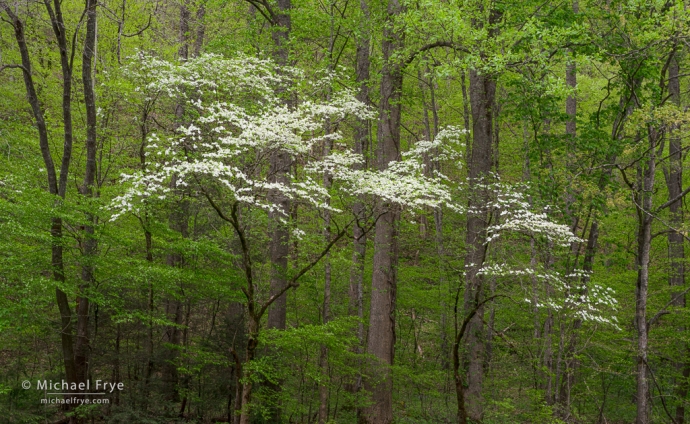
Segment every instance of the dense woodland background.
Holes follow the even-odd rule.
[[[685,423],[690,379],[690,312],[686,305],[687,194],[690,16],[683,1],[295,0],[0,0],[0,422],[7,423],[480,423]],[[126,389],[107,395],[109,404],[73,406],[41,405],[42,391],[21,389],[22,380],[122,381]],[[229,125],[213,127],[206,104],[227,108]],[[327,158],[362,157],[325,166]],[[224,135],[236,141],[221,149]]]

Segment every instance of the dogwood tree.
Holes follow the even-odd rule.
[[[518,232],[544,236],[558,244],[567,245],[576,239],[568,227],[555,223],[544,213],[534,212],[519,190],[507,184],[486,184],[484,189],[494,193],[483,211],[466,211],[462,205],[466,186],[442,174],[438,169],[426,170],[425,157],[460,167],[462,163],[459,142],[463,131],[453,126],[441,130],[434,140],[420,141],[384,170],[371,170],[358,166],[365,158],[351,152],[347,135],[342,129],[349,117],[372,119],[373,112],[355,98],[352,92],[333,83],[337,75],[308,76],[298,69],[278,66],[269,60],[246,56],[230,58],[214,55],[206,55],[180,63],[173,63],[142,54],[133,59],[129,69],[137,93],[150,105],[153,114],[174,114],[175,130],[150,134],[145,147],[146,166],[120,176],[125,188],[109,205],[114,220],[127,213],[139,214],[153,203],[177,195],[170,182],[206,202],[221,219],[232,227],[239,243],[239,264],[245,279],[242,289],[247,319],[247,344],[243,364],[235,357],[241,375],[242,395],[237,409],[243,423],[248,423],[253,383],[258,379],[250,363],[256,356],[262,319],[270,306],[290,289],[298,287],[300,278],[317,265],[360,217],[353,216],[348,202],[365,201],[368,223],[357,222],[361,228],[371,228],[377,217],[391,207],[418,210],[422,208],[446,208],[461,213],[489,213],[501,215],[501,220],[487,227],[486,242],[493,243],[505,233]],[[329,212],[337,232],[300,268],[287,278],[287,283],[278,293],[268,294],[253,262],[259,248],[249,233],[248,220],[258,214],[277,216],[298,239],[309,230],[270,200],[277,194],[286,197],[306,210]],[[286,154],[301,168],[291,167],[288,181],[277,181],[271,176],[270,158],[277,152]],[[505,275],[519,273],[515,266],[485,263],[480,272]],[[327,156],[320,154],[324,142],[334,145]],[[456,335],[455,354],[464,331],[460,328]],[[330,188],[323,185],[325,173],[333,180]],[[175,112],[175,107],[184,109],[184,115]]]
[[[248,422],[253,380],[252,367],[247,365],[255,358],[262,318],[272,303],[299,284],[299,279],[315,266],[350,229],[356,218],[348,215],[348,199],[367,199],[370,223],[386,208],[395,207],[409,208],[450,206],[454,208],[448,184],[441,175],[426,176],[420,157],[423,149],[382,171],[361,170],[353,165],[364,160],[362,156],[349,153],[348,141],[341,128],[348,117],[371,118],[374,114],[347,89],[338,90],[333,82],[335,75],[308,76],[296,68],[279,67],[271,61],[245,56],[229,58],[213,55],[206,55],[181,63],[172,63],[142,54],[130,64],[130,75],[137,86],[135,90],[149,102],[156,101],[158,113],[172,112],[174,104],[185,109],[184,117],[177,115],[175,132],[151,134],[145,147],[146,167],[121,175],[126,190],[110,202],[111,221],[127,213],[139,214],[152,203],[177,194],[171,187],[171,181],[206,202],[220,218],[232,227],[239,242],[240,267],[246,279],[242,289],[245,300],[248,338],[242,373],[241,423]],[[307,230],[271,201],[277,193],[306,209],[330,212],[337,231],[303,267],[287,278],[287,283],[279,292],[268,295],[262,286],[253,262],[259,246],[253,246],[246,222],[251,215],[262,214],[276,216],[298,236]],[[271,178],[270,157],[277,152],[289,155],[294,163],[303,165],[298,173],[294,168],[289,170],[290,180],[283,183]],[[448,130],[435,142],[457,138],[458,131]],[[319,154],[323,142],[333,143],[331,154],[324,156]],[[324,172],[332,176],[333,184],[330,189],[322,185]],[[329,201],[334,195],[339,202]],[[436,147],[433,142],[425,148]]]

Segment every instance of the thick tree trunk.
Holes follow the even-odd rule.
[[[287,273],[289,233],[287,226],[281,223],[280,219],[288,216],[290,205],[289,199],[278,191],[271,191],[268,199],[277,206],[279,211],[271,213],[271,227],[270,256],[272,267],[270,290],[271,296],[281,291],[287,283]],[[289,14],[291,7],[291,0],[277,0],[277,7],[278,12],[274,17],[274,26],[272,35],[274,44],[274,59],[276,63],[282,66],[288,65],[288,43],[291,26],[291,19]],[[276,151],[271,155],[269,172],[271,183],[289,184],[289,174],[292,164],[290,156],[282,151]],[[287,296],[283,295],[275,301],[269,309],[268,322],[268,328],[285,329],[286,325],[286,314]]]
[[[469,193],[468,210],[477,210],[467,216],[464,310],[472,310],[482,297],[483,279],[478,273],[484,262],[486,251],[485,241],[486,237],[487,219],[485,207],[489,195],[483,185],[482,178],[488,177],[491,170],[492,156],[491,150],[493,138],[493,110],[496,86],[493,76],[470,69],[469,87],[472,118],[472,143],[468,163]],[[467,351],[467,378],[468,386],[465,397],[468,416],[473,420],[480,421],[482,416],[482,389],[484,354],[483,327],[483,307],[480,307],[469,324],[466,337]]]
[[[393,419],[392,378],[389,367],[393,364],[395,340],[395,310],[397,283],[396,273],[397,261],[397,237],[396,230],[399,213],[394,205],[387,205],[387,211],[376,221],[375,230],[371,303],[367,352],[377,359],[375,375],[379,377],[374,381],[369,379],[366,383],[366,388],[371,391],[373,404],[364,410],[362,417],[364,424],[391,424]],[[401,108],[400,103],[403,77],[401,63],[394,62],[396,54],[403,46],[403,34],[393,28],[395,19],[402,12],[402,5],[396,0],[388,0],[388,20],[385,27],[382,44],[383,62],[378,132],[377,165],[380,170],[386,169],[389,163],[400,159],[400,128]]]
[[[485,346],[483,337],[485,333],[483,323],[484,307],[479,305],[483,296],[483,278],[477,273],[485,261],[486,247],[485,241],[488,222],[486,206],[489,194],[484,186],[491,170],[493,156],[492,151],[494,126],[493,126],[496,86],[495,77],[489,73],[470,68],[469,75],[469,99],[472,121],[472,140],[467,159],[469,189],[468,210],[467,219],[465,241],[466,250],[465,261],[464,311],[477,310],[468,324],[465,340],[467,346],[465,360],[467,371],[467,388],[465,396],[467,414],[473,421],[482,421],[482,388]],[[474,21],[472,25],[478,28],[488,27],[488,37],[493,38],[496,32],[494,25],[500,21],[502,13],[494,9],[489,11],[488,23]]]

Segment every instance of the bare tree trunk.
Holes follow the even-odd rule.
[[[484,307],[479,305],[483,295],[483,277],[477,273],[485,261],[486,245],[487,212],[485,206],[488,199],[488,193],[483,179],[489,176],[492,164],[493,124],[496,86],[495,77],[489,73],[479,71],[475,69],[469,69],[469,96],[472,120],[472,141],[467,158],[469,189],[468,211],[476,211],[467,215],[466,237],[464,311],[477,310],[468,324],[465,340],[467,346],[465,361],[467,365],[467,380],[468,386],[464,397],[469,418],[475,421],[482,421],[482,387],[485,345],[483,338],[484,333],[483,322]],[[489,11],[489,18],[485,25],[489,27],[489,37],[495,36],[493,25],[501,19],[502,13],[493,9]],[[484,27],[485,23],[474,20],[473,25],[478,28]]]
[[[422,94],[423,110],[424,132],[424,138],[430,141],[434,140],[438,133],[439,125],[438,109],[436,101],[436,96],[435,89],[436,83],[432,76],[425,78],[420,69],[419,73],[420,87]],[[443,212],[441,208],[433,209],[436,252],[438,256],[438,261],[439,278],[438,283],[441,288],[446,285],[445,258],[445,253],[442,229],[443,225]],[[449,347],[447,336],[447,316],[446,311],[447,305],[444,296],[441,296],[440,336],[441,356],[441,363],[442,369],[446,370],[450,369],[450,362],[444,353],[448,352]],[[425,154],[424,160],[426,167],[425,171],[428,175],[432,175],[436,171],[440,171],[440,162],[436,159],[439,153],[435,150],[430,154]],[[425,92],[428,85],[429,92],[429,104],[427,106]],[[432,120],[429,119],[429,112],[431,110]],[[426,219],[424,221],[425,230],[426,232]],[[423,214],[422,218],[426,218]]]
[[[271,267],[270,296],[275,295],[283,290],[287,284],[287,271],[289,248],[289,229],[281,220],[289,216],[290,208],[290,200],[281,191],[273,190],[268,192],[268,200],[277,206],[277,211],[270,213],[270,253]],[[288,44],[291,27],[290,11],[292,7],[291,0],[277,0],[273,21],[272,36],[274,44],[273,58],[278,65],[285,66],[289,64],[289,57]],[[269,170],[269,182],[288,185],[290,181],[289,175],[292,165],[291,157],[285,152],[280,149],[271,154]],[[282,330],[286,329],[287,294],[282,294],[271,306],[268,312],[267,327]],[[280,422],[280,406],[271,409],[271,422]],[[280,391],[280,385],[268,383],[269,388],[276,394]],[[285,99],[286,103],[290,104],[290,99]]]
[[[290,208],[290,202],[288,198],[277,191],[271,191],[269,195],[269,200],[278,206],[279,212],[271,213],[271,230],[270,253],[272,269],[270,288],[271,295],[278,293],[285,287],[288,256],[289,233],[287,226],[280,223],[280,218],[288,216]],[[291,0],[277,0],[277,8],[278,12],[274,17],[273,39],[274,43],[274,59],[279,65],[284,66],[288,64],[288,49],[287,45],[291,26],[291,19],[289,13],[291,7]],[[288,154],[280,150],[272,154],[269,173],[271,183],[289,184],[289,174],[292,163]],[[268,322],[268,328],[285,329],[286,325],[286,296],[282,296],[274,302],[269,311]]]
[[[399,213],[393,205],[388,205],[386,212],[376,221],[375,232],[371,304],[367,352],[377,359],[375,375],[380,377],[375,381],[367,380],[366,387],[372,394],[373,404],[363,411],[363,421],[368,424],[391,424],[393,419],[392,380],[390,369],[394,359],[395,333],[395,310],[397,283],[396,269],[397,265],[397,237],[396,230]],[[385,26],[382,43],[383,63],[381,86],[381,100],[379,114],[377,158],[377,165],[380,170],[386,169],[391,161],[400,160],[400,140],[401,108],[400,103],[403,77],[402,66],[395,57],[403,44],[403,33],[394,29],[395,19],[402,12],[402,5],[396,0],[388,0],[388,20]]]
[[[14,30],[14,34],[19,50],[21,58],[21,66],[17,66],[22,72],[27,97],[35,122],[39,137],[39,146],[47,174],[48,191],[64,200],[72,147],[70,101],[66,102],[65,94],[72,92],[63,86],[63,117],[68,116],[64,123],[65,139],[59,181],[55,170],[55,166],[51,155],[47,127],[33,79],[31,61],[25,35],[24,23],[4,0],[0,0],[0,10],[5,11]],[[72,311],[66,293],[56,286],[56,299],[61,316],[60,325],[61,344],[66,382],[77,382],[76,366],[74,360],[74,341],[72,317]],[[52,240],[51,251],[51,262],[53,278],[59,285],[65,281],[65,276],[62,241],[62,219],[58,217],[52,217],[50,231]],[[65,61],[62,61],[65,80],[71,73],[71,67],[64,68]],[[64,32],[64,23],[61,28]],[[61,48],[61,59],[63,53]]]
[[[205,2],[202,2],[198,7],[196,14],[196,36],[194,44],[194,56],[197,57],[201,54],[204,39],[205,35],[205,21],[204,23],[206,13]]]
[[[465,268],[465,289],[464,300],[465,310],[471,310],[482,297],[483,279],[478,273],[485,260],[486,248],[485,242],[487,223],[487,217],[484,208],[488,195],[481,179],[488,176],[491,170],[492,156],[493,107],[495,94],[495,82],[492,76],[470,69],[470,98],[472,114],[473,139],[468,163],[469,193],[468,210],[477,210],[482,212],[468,213],[467,222]],[[465,397],[468,415],[472,420],[480,421],[482,416],[482,389],[484,354],[483,327],[483,307],[480,307],[469,324],[466,338],[468,367],[467,371],[468,387]]]
[[[655,151],[657,134],[655,130],[650,127],[648,136],[649,142],[649,150],[638,166],[637,172],[638,176],[636,191],[634,195],[635,204],[638,216],[638,231],[637,240],[638,244],[637,259],[638,275],[636,287],[636,300],[635,319],[637,334],[637,393],[636,401],[637,409],[636,424],[650,424],[649,418],[650,406],[649,402],[648,361],[648,333],[646,313],[648,293],[650,253],[651,249],[651,240],[652,218],[651,214],[652,198],[655,176]]]
[[[243,377],[245,381],[242,386],[241,403],[241,411],[239,423],[242,424],[250,424],[251,420],[251,412],[250,407],[252,391],[251,372],[248,367],[243,366]],[[255,358],[258,341],[259,322],[257,320],[251,308],[248,314],[248,338],[245,361],[245,365],[250,363]]]
[[[328,350],[325,345],[322,345],[320,354],[319,363],[322,374],[322,384],[319,385],[319,400],[318,423],[325,424],[328,420],[328,407],[329,387],[327,383],[329,380],[328,367]],[[330,253],[324,257],[324,292],[322,316],[322,324],[327,324],[330,320],[331,276],[331,271]],[[326,210],[324,213],[324,238],[327,244],[331,239],[331,218],[330,211]],[[324,157],[330,155],[332,147],[332,140],[326,140],[324,144]],[[332,175],[326,173],[324,176],[324,187],[328,189],[332,186]]]
[[[357,326],[357,335],[358,343],[355,349],[355,353],[362,353],[365,341],[363,320],[363,283],[367,238],[364,230],[365,222],[365,207],[362,201],[357,201],[353,206],[353,215],[358,219],[353,228],[353,245],[352,264],[349,281],[349,315],[358,317],[360,321]],[[369,12],[367,0],[360,0],[360,6],[363,16],[363,20],[360,35],[357,39],[356,56],[356,76],[359,89],[356,96],[357,100],[365,104],[369,104],[370,55]],[[353,152],[364,156],[365,162],[360,168],[365,168],[369,162],[367,155],[370,133],[368,120],[358,118],[355,128],[355,140]],[[351,387],[353,394],[361,390],[361,377],[357,375],[355,383]],[[358,417],[362,411],[358,409]],[[361,165],[355,165],[358,169]]]
[[[671,293],[672,305],[683,309],[686,305],[686,298],[680,291],[685,284],[684,272],[685,268],[684,241],[683,235],[677,231],[671,230],[668,235],[670,269],[669,274],[669,283],[671,287],[679,287]],[[679,128],[671,128],[669,142],[669,168],[666,174],[669,201],[679,197],[682,191],[682,150]],[[685,420],[685,408],[683,403],[688,392],[687,374],[690,373],[690,367],[687,363],[679,362],[675,363],[676,372],[682,376],[676,383],[675,393],[680,402],[676,407],[675,418],[676,424],[682,424]],[[675,53],[669,64],[668,73],[668,88],[671,100],[676,106],[680,107],[680,89],[678,53]],[[672,228],[677,229],[682,228],[684,220],[682,201],[679,200],[669,205],[670,218],[669,223]],[[679,350],[681,355],[687,355],[687,346],[683,343],[679,343]],[[686,330],[683,328],[678,329],[682,332]]]
[[[82,77],[86,115],[86,164],[83,185],[81,189],[83,197],[98,197],[98,189],[95,185],[97,168],[96,161],[96,152],[97,148],[96,131],[97,120],[96,113],[96,103],[93,78],[94,60],[96,45],[96,23],[97,17],[95,0],[86,0],[86,33],[84,43],[82,59]],[[83,230],[82,281],[79,287],[77,302],[77,336],[75,346],[75,363],[77,374],[77,381],[86,382],[88,378],[89,328],[89,304],[88,291],[94,280],[94,260],[96,255],[97,243],[94,233],[94,227],[96,223],[96,217],[90,210],[86,215],[87,223]]]

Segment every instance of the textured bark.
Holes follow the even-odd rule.
[[[287,284],[287,271],[289,248],[289,228],[280,220],[288,217],[291,207],[290,199],[281,192],[271,190],[268,194],[268,200],[277,206],[277,211],[271,212],[269,217],[270,223],[270,256],[271,266],[270,295],[275,296],[283,292],[272,304],[268,312],[267,324],[268,328],[284,330],[286,328],[287,296],[283,291]],[[291,23],[290,11],[292,7],[291,0],[277,0],[273,21],[272,36],[274,44],[273,60],[279,65],[284,66],[289,64],[289,53],[288,46]],[[292,165],[292,159],[287,153],[278,149],[271,154],[269,170],[269,182],[287,185],[291,182],[289,175]],[[271,409],[271,422],[280,422],[280,406]],[[268,383],[268,387],[275,393],[280,392],[280,384]],[[284,98],[285,103],[289,105],[291,99]]]
[[[684,241],[683,235],[676,231],[671,230],[668,234],[668,242],[669,248],[668,253],[670,266],[669,275],[669,285],[676,288],[671,294],[672,305],[681,308],[686,307],[686,297],[681,293],[681,289],[685,284],[684,272],[685,268]],[[682,161],[681,140],[678,128],[672,128],[669,137],[669,168],[667,174],[668,199],[671,200],[679,197],[682,192]],[[676,406],[675,415],[675,420],[677,424],[685,423],[685,412],[684,401],[688,392],[687,378],[690,373],[690,366],[686,357],[685,362],[679,361],[674,364],[677,373],[683,377],[676,379],[675,394],[681,403]],[[676,106],[680,107],[679,61],[677,54],[671,59],[668,70],[668,89],[671,100]],[[679,229],[683,226],[684,216],[681,199],[669,205],[669,212],[670,216],[669,223],[672,228]],[[679,353],[683,356],[687,356],[687,346],[683,343],[679,343]],[[684,327],[679,329],[680,333],[685,331]]]
[[[329,322],[331,318],[330,306],[331,298],[331,274],[332,272],[329,253],[324,258],[324,293],[322,309],[322,323],[325,324]],[[329,411],[328,408],[329,388],[327,384],[319,384],[319,401],[318,424],[327,424]],[[325,383],[329,381],[328,364],[328,349],[322,344],[320,353],[319,364],[321,368],[322,376],[322,381]],[[326,210],[324,213],[324,239],[327,244],[331,239],[331,220],[330,211]],[[330,155],[332,147],[332,140],[325,140],[324,146],[323,157]],[[328,189],[332,186],[332,176],[326,172],[323,179],[324,187]]]
[[[24,30],[24,24],[8,5],[5,1],[0,1],[0,10],[5,11],[14,30],[14,34],[21,56],[21,68],[28,101],[34,118],[39,137],[39,146],[47,173],[48,192],[64,200],[71,156],[72,143],[71,126],[71,102],[65,100],[69,100],[71,79],[63,82],[63,113],[65,134],[59,181],[55,171],[55,166],[51,155],[46,124],[33,79],[31,62]],[[65,277],[62,242],[62,219],[58,217],[52,217],[50,232],[52,238],[51,253],[51,262],[53,278],[58,284],[56,288],[56,300],[60,314],[60,327],[61,344],[66,382],[77,382],[77,374],[74,359],[74,344],[72,316],[72,312],[66,293],[60,289],[59,285],[65,281]],[[63,61],[63,52],[66,59],[66,47],[64,35],[64,25],[58,3],[56,3],[59,20],[51,13],[51,20],[54,30],[59,30],[62,36],[56,34],[61,53],[61,63],[63,67],[63,75],[71,77],[71,69],[68,62]],[[50,11],[49,3],[45,4]]]
[[[247,367],[243,367],[244,371],[243,377],[245,381],[242,387],[240,424],[250,424],[251,420],[251,413],[250,409],[252,392],[251,371],[247,370]],[[252,308],[250,307],[248,318],[248,340],[246,350],[245,364],[247,364],[255,358],[256,354],[256,350],[258,343],[259,322],[254,315]]]
[[[393,364],[395,339],[395,310],[397,283],[396,273],[397,259],[397,238],[396,229],[399,213],[394,207],[389,206],[376,223],[375,231],[371,303],[367,352],[377,359],[375,375],[379,377],[376,381],[368,380],[365,385],[372,394],[373,404],[364,410],[362,415],[363,421],[368,424],[389,424],[393,421],[392,388],[392,378],[389,367]],[[403,46],[403,35],[393,28],[394,20],[402,12],[402,5],[396,0],[388,0],[388,19],[385,25],[382,44],[383,62],[381,85],[381,100],[379,114],[377,158],[377,168],[384,171],[390,162],[400,159],[400,126],[401,110],[400,103],[403,77],[402,72],[402,64],[394,61],[395,54]]]
[[[496,86],[492,76],[479,73],[475,70],[470,70],[469,86],[472,121],[472,141],[470,155],[468,162],[469,192],[468,210],[476,211],[468,214],[466,231],[465,281],[464,310],[473,309],[482,297],[483,285],[483,278],[477,274],[485,259],[486,249],[485,243],[487,223],[487,218],[484,206],[488,197],[487,190],[481,187],[481,179],[488,176],[491,170],[492,156],[491,150],[493,138],[493,110]],[[482,389],[484,354],[483,327],[483,316],[484,310],[481,306],[469,324],[466,337],[467,389],[465,396],[467,414],[472,420],[479,421],[482,416]]]
[[[636,424],[650,424],[649,415],[650,409],[649,396],[650,398],[648,375],[648,333],[646,313],[648,296],[649,272],[649,264],[650,260],[652,219],[651,213],[652,203],[652,191],[654,187],[655,173],[655,151],[657,134],[655,130],[649,128],[649,149],[646,156],[640,163],[637,170],[638,181],[634,197],[638,216],[637,253],[637,262],[638,274],[636,286],[636,297],[635,320],[637,335],[637,351],[636,364],[637,372],[636,403],[637,409]]]
[[[82,55],[82,80],[86,113],[86,159],[84,179],[81,189],[83,197],[98,197],[98,190],[96,186],[96,174],[97,170],[96,157],[97,146],[96,133],[97,128],[96,105],[93,76],[96,42],[97,4],[95,0],[86,0],[86,32]],[[94,234],[94,227],[96,223],[96,216],[87,211],[86,217],[87,223],[84,227],[82,243],[83,247],[81,280],[77,302],[77,336],[75,344],[75,362],[78,382],[84,382],[88,379],[89,327],[89,304],[88,291],[94,280],[94,274],[95,268],[93,263],[96,254],[97,244]]]
[[[365,208],[363,202],[357,201],[353,206],[353,215],[358,219],[353,229],[353,244],[352,265],[349,280],[349,315],[358,317],[361,321],[357,326],[357,337],[359,342],[355,349],[355,353],[361,353],[365,342],[363,320],[363,283],[367,237],[364,229],[365,223]],[[369,16],[369,8],[366,0],[360,0],[360,7],[364,18],[360,35],[357,39],[356,56],[356,76],[359,89],[356,95],[357,100],[365,104],[369,104],[370,52],[370,36],[368,28]],[[354,166],[357,168],[364,168],[369,161],[367,155],[369,144],[369,122],[364,119],[357,119],[355,127],[355,140],[353,148],[353,153],[364,155],[366,164]],[[349,389],[353,392],[358,392],[361,387],[361,378],[357,377],[356,381]]]
[[[270,231],[270,256],[272,268],[270,287],[270,294],[274,295],[282,290],[287,282],[286,274],[288,261],[289,233],[288,227],[279,222],[279,218],[288,216],[290,208],[290,201],[286,196],[276,191],[271,191],[268,196],[270,201],[278,207],[279,212],[272,212],[270,218],[272,227]],[[289,13],[291,6],[291,0],[277,0],[277,12],[274,18],[274,26],[272,35],[274,44],[274,59],[278,65],[288,65],[288,42],[291,25],[291,19]],[[270,183],[289,184],[289,173],[292,165],[290,156],[282,151],[277,151],[272,154],[270,161]],[[285,329],[286,325],[286,296],[282,296],[274,302],[269,311],[268,320],[268,328]]]
[[[483,278],[477,274],[485,259],[486,245],[487,212],[485,206],[488,199],[488,191],[482,187],[483,179],[489,176],[492,164],[493,126],[496,86],[495,77],[489,73],[479,72],[475,69],[469,69],[469,99],[472,121],[472,139],[467,158],[469,199],[465,240],[466,251],[465,260],[465,280],[464,311],[477,310],[468,324],[465,340],[466,346],[466,355],[465,360],[467,375],[467,389],[464,395],[468,417],[475,421],[482,421],[482,388],[485,346],[483,337],[485,333],[483,323],[484,308],[480,304],[483,294]],[[489,38],[496,36],[495,24],[499,22],[502,16],[500,11],[493,9],[488,11],[488,22],[473,20],[472,25],[478,29],[487,27]]]

